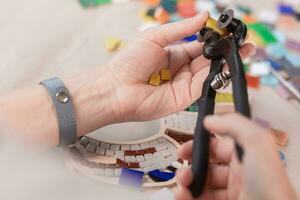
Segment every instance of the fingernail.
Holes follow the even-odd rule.
[[[199,13],[194,17],[198,18],[201,18],[206,15],[206,13],[209,11],[204,11]]]

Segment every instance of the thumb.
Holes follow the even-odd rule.
[[[206,11],[202,12],[195,16],[187,19],[172,23],[170,23],[160,26],[148,29],[143,33],[142,37],[145,39],[150,40],[162,47],[164,47],[171,43],[175,42],[182,39],[186,37],[194,34],[201,30],[205,25],[210,14]]]

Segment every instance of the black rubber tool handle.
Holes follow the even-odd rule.
[[[221,59],[216,59],[218,60],[213,60],[211,66],[211,70],[206,80],[203,85],[201,97],[197,100],[198,110],[198,115],[194,137],[193,149],[192,162],[192,167],[193,179],[192,183],[189,188],[193,196],[193,197],[197,197],[201,195],[203,191],[205,186],[208,169],[209,155],[210,132],[204,128],[203,122],[205,117],[214,113],[216,91],[211,88],[210,84],[215,75],[222,71],[222,67],[223,67]]]

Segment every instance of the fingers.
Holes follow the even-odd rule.
[[[212,165],[209,167],[207,181],[207,185],[211,187],[210,188],[218,189],[222,188],[226,188],[228,184],[229,175],[230,171],[230,167],[225,165]]]
[[[262,136],[262,134],[268,135],[267,134],[268,132],[246,118],[238,114],[227,114],[229,115],[219,116],[209,116],[205,118],[204,123],[205,127],[212,132],[218,134],[223,135],[227,135],[227,134],[234,138],[237,142],[243,146],[250,144],[255,144],[257,139],[258,138]]]
[[[191,71],[194,75],[192,79],[192,82],[190,87],[191,93],[192,102],[196,101],[200,96],[201,95],[202,87],[203,83],[207,77],[209,70],[208,66],[210,65],[210,61],[205,58],[204,56],[201,56],[193,60],[190,66]],[[245,43],[240,49],[240,54],[242,59],[244,59],[254,54],[256,50],[255,44],[251,43]]]
[[[195,102],[200,96],[202,91],[203,84],[206,79],[208,75],[210,70],[209,67],[205,67],[201,69],[200,68],[203,66],[199,65],[199,70],[200,71],[196,72],[192,78],[192,81],[190,86],[191,102]]]
[[[227,188],[230,170],[230,166],[220,165],[211,165],[209,168],[208,173],[207,182],[206,184],[212,189],[223,189]],[[182,187],[187,187],[191,184],[193,179],[192,172],[190,168],[183,168],[176,171],[176,179],[178,184]]]
[[[183,169],[178,169],[176,173],[176,179],[179,185],[184,186],[182,187],[187,187],[192,183],[193,175],[192,177],[192,172],[190,168],[181,168]]]
[[[216,190],[212,189],[208,189],[206,190],[205,190],[203,194],[199,199],[200,200],[227,200],[227,190],[225,189],[218,189]]]
[[[218,190],[212,189],[206,189],[203,194],[199,197],[195,199],[192,196],[188,188],[179,188],[178,192],[175,195],[175,199],[178,200],[227,200],[227,190],[225,189],[216,189]]]
[[[210,145],[210,160],[213,162],[224,163],[228,163],[232,160],[231,159],[233,153],[234,147],[232,140],[224,138],[225,139],[211,138]],[[183,144],[179,150],[178,153],[178,157],[179,157],[184,160],[187,160],[191,161],[192,159],[192,149],[193,141],[189,141],[189,142]]]
[[[186,37],[194,34],[201,30],[205,25],[209,15],[208,12],[203,12],[193,17],[177,22],[167,24],[153,28],[151,28],[147,30],[143,33],[142,38],[149,40],[157,44],[162,47],[164,47],[171,43],[181,40]]]
[[[193,60],[190,66],[192,71],[194,75],[195,74],[204,68],[210,65],[210,60],[206,59],[204,56],[200,56]],[[256,48],[254,44],[249,42],[250,43],[245,43],[239,50],[241,58],[244,59],[251,56],[255,54]]]
[[[203,43],[199,43],[198,41],[192,41],[194,42],[184,43],[180,45],[183,50],[189,55],[190,60],[192,60],[202,55],[203,51]]]
[[[198,42],[199,41],[193,41],[195,42],[185,43],[181,44],[172,46],[167,49],[169,52],[170,57],[169,60],[169,64],[172,75],[173,75],[183,66],[188,64],[193,60],[202,55],[203,45]]]
[[[256,45],[252,42],[248,42],[246,43],[240,48],[239,53],[240,51],[240,55],[242,59],[242,60],[246,59],[246,58],[254,55],[256,51]]]
[[[178,157],[184,160],[187,160],[191,161],[192,157],[192,148],[193,142],[192,140],[183,144],[182,145],[178,151]]]
[[[214,166],[210,166],[208,173],[207,182],[207,187],[205,190],[203,195],[196,199],[220,199],[219,192],[222,191],[226,191],[227,185],[228,187],[228,182],[230,170],[230,166],[215,165]],[[193,199],[191,193],[188,188],[189,188],[190,183],[191,185],[193,179],[192,172],[190,168],[184,168],[177,170],[176,177],[176,179],[179,187],[179,191],[176,195],[176,199],[183,199],[187,200],[189,199]]]
[[[194,75],[204,68],[209,66],[211,62],[211,61],[206,58],[202,55],[203,56],[200,56],[195,59],[191,62],[190,67],[191,71],[193,74]]]
[[[223,163],[227,164],[230,163],[234,150],[234,144],[232,140],[227,138],[217,139],[219,138],[212,138],[210,142],[210,161],[214,163]]]
[[[192,200],[195,198],[193,198],[191,193],[187,187],[179,187],[178,191],[175,194],[175,199],[178,200]]]

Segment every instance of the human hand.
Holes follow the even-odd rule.
[[[181,40],[186,37],[196,33],[204,27],[209,15],[206,11],[199,15],[179,22],[164,25],[146,30],[130,47],[119,54],[108,63],[113,79],[112,84],[114,84],[115,92],[114,105],[118,105],[115,109],[118,113],[118,122],[131,121],[137,121],[150,120],[165,116],[183,110],[199,98],[202,88],[203,83],[208,74],[210,62],[202,55],[202,51],[203,45],[196,41],[194,42],[169,46],[168,45]],[[155,87],[148,84],[149,77],[154,72],[158,73],[160,69],[168,67],[171,72],[172,80],[158,87]],[[254,53],[255,49],[254,44],[245,44],[240,50],[241,55],[244,59]]]
[[[224,116],[210,116],[205,119],[204,124],[206,128],[212,132],[223,136],[228,134],[234,140],[227,138],[212,138],[210,145],[210,162],[220,164],[210,164],[209,169],[208,178],[206,188],[202,196],[196,199],[217,200],[228,199],[232,200],[253,199],[275,200],[298,199],[290,183],[279,158],[273,138],[268,131],[263,129],[247,119],[237,114],[231,114]],[[193,200],[192,196],[188,188],[192,181],[192,172],[190,168],[186,168],[178,171],[177,178],[179,186],[179,190],[176,196],[176,200]],[[178,153],[181,158],[187,160],[191,160],[192,156],[192,140],[182,146]],[[233,140],[238,142],[244,149],[243,163],[239,162],[235,153]]]

